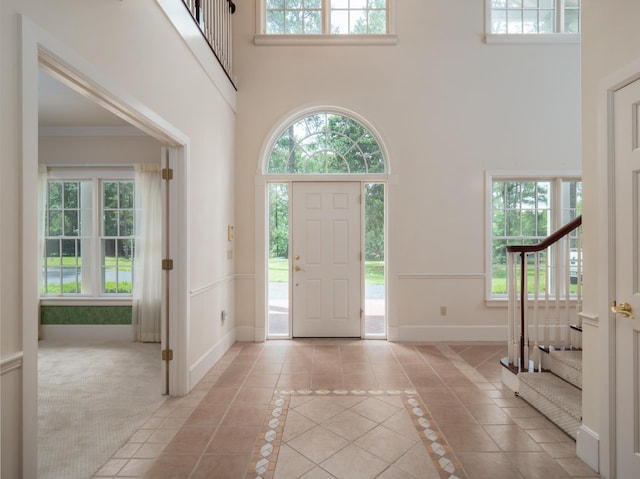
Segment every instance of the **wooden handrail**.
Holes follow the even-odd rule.
[[[532,245],[514,245],[505,247],[508,253],[521,253],[520,262],[521,260],[520,273],[520,333],[520,367],[522,371],[528,371],[528,365],[524,364],[525,332],[526,325],[525,316],[525,301],[528,294],[524,287],[526,272],[526,253],[533,253],[545,250],[576,229],[582,224],[582,217],[581,215],[576,218],[562,227],[539,243]]]
[[[548,248],[551,245],[555,243],[572,231],[578,228],[582,223],[582,217],[581,215],[576,218],[562,227],[539,243],[532,245],[512,245],[506,247],[507,252],[519,252],[523,253],[538,252]]]

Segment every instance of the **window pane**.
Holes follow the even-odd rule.
[[[104,235],[113,237],[118,236],[118,210],[105,210],[103,214],[104,216]]]
[[[523,7],[526,9],[537,9],[538,7],[538,0],[524,0],[523,3]]]
[[[64,236],[79,236],[79,210],[64,210]]]
[[[512,34],[518,34],[523,33],[522,11],[508,11],[507,20],[507,33]]]
[[[492,33],[503,34],[507,33],[507,17],[506,10],[494,10],[492,12],[491,29]]]
[[[385,228],[384,223],[385,195],[384,184],[366,184],[364,189],[365,221],[365,336],[382,336],[386,335],[385,316],[385,239],[384,234]]]
[[[284,32],[285,18],[284,11],[277,10],[275,11],[267,11],[266,16],[266,34],[283,34]]]
[[[302,12],[298,11],[287,11],[285,15],[285,34],[303,34],[303,25]]]
[[[506,8],[507,2],[507,0],[491,0],[491,8]]]
[[[103,182],[104,194],[104,204],[103,202],[105,208],[117,208],[118,206],[119,193],[118,190],[118,183],[114,182]]]
[[[538,33],[538,10],[523,10],[523,23],[522,30],[524,34],[529,34]]]
[[[48,236],[58,236],[62,235],[63,227],[62,222],[63,215],[62,211],[58,210],[50,210],[48,214]]]
[[[349,33],[349,11],[337,11],[333,10],[331,16],[331,34],[345,34]]]
[[[507,0],[507,4],[508,8],[510,8],[519,9],[523,7],[523,0]]]
[[[288,251],[289,227],[288,217],[289,211],[289,185],[284,183],[269,184],[269,256],[268,279],[268,335],[273,336],[289,336],[289,266]]]
[[[386,11],[370,11],[368,21],[368,34],[383,34],[387,33],[386,20]]]
[[[78,194],[79,184],[74,182],[64,182],[64,208],[79,208],[79,203]]]
[[[124,181],[119,183],[120,191],[120,201],[119,208],[134,208],[133,182]]]
[[[520,211],[507,211],[506,216],[507,236],[521,236],[521,222],[520,224],[521,215]]]
[[[284,0],[266,0],[266,8],[269,9],[280,9],[284,8]]]
[[[537,219],[537,230],[536,234],[540,237],[544,237],[548,236],[551,232],[549,226],[550,226],[548,221],[549,215],[549,210],[543,210],[538,212]]]
[[[322,17],[320,11],[309,11],[304,13],[304,33],[309,34],[318,34],[322,33]]]
[[[520,183],[514,182],[505,182],[505,207],[511,209],[516,208],[520,208],[521,201],[520,192]]]
[[[134,234],[133,227],[133,210],[121,210],[119,214],[119,236],[131,236]]]
[[[529,237],[535,237],[537,232],[536,215],[534,211],[523,211],[521,219],[522,223],[522,236]]]
[[[48,207],[51,209],[58,209],[62,208],[62,192],[63,184],[60,182],[50,182],[48,192]]]
[[[555,8],[555,0],[540,0],[539,3],[539,8],[542,9],[549,9],[554,10]]]
[[[493,236],[503,236],[506,234],[505,227],[505,212],[502,210],[497,210],[493,212],[492,231]]]
[[[579,10],[565,10],[564,28],[566,33],[580,33],[580,14]]]
[[[552,10],[540,10],[540,33],[554,33],[556,29],[555,26],[555,12]]]

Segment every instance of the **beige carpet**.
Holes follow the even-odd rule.
[[[161,395],[160,344],[108,341],[58,341],[44,340],[39,342],[39,400],[38,435],[39,479],[79,479],[90,478],[128,439],[168,397]]]

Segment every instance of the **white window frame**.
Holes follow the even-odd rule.
[[[508,33],[502,34],[492,33],[491,27],[492,23],[492,11],[491,4],[492,0],[485,0],[485,43],[509,43],[516,44],[539,43],[564,43],[571,44],[580,43],[582,36],[578,33],[565,33],[559,30],[563,29],[564,22],[564,0],[556,0],[556,24],[557,32],[548,34],[528,34]]]
[[[485,210],[486,214],[485,233],[486,242],[485,251],[485,301],[489,304],[493,303],[506,305],[508,299],[507,295],[493,295],[492,288],[492,282],[493,266],[492,261],[493,239],[493,219],[492,215],[493,207],[493,181],[547,181],[552,183],[550,194],[550,229],[552,233],[562,226],[562,216],[564,208],[561,202],[562,193],[561,189],[563,181],[582,181],[582,172],[573,170],[555,172],[543,171],[539,172],[531,171],[486,171],[486,199]]]
[[[92,226],[88,241],[92,242],[88,259],[91,265],[89,271],[90,293],[82,293],[52,294],[40,293],[41,304],[76,304],[84,301],[93,304],[106,304],[113,305],[119,302],[126,305],[131,304],[132,293],[102,293],[102,241],[103,237],[102,224],[103,199],[102,181],[135,181],[135,174],[133,169],[125,168],[86,168],[64,167],[60,168],[52,167],[49,171],[47,182],[47,188],[50,181],[87,181],[92,183],[91,217]]]
[[[387,34],[332,34],[327,31],[330,24],[330,0],[322,0],[323,27],[324,33],[320,34],[266,34],[266,11],[265,0],[256,0],[256,30],[254,38],[255,45],[388,45],[397,43],[396,12],[397,0],[387,0]]]

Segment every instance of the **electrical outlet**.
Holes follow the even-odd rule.
[[[224,324],[228,317],[228,313],[224,308],[221,312],[220,316],[221,320],[221,324]]]
[[[441,306],[440,309],[440,315],[442,316],[446,316],[447,314],[447,307],[445,306]]]

